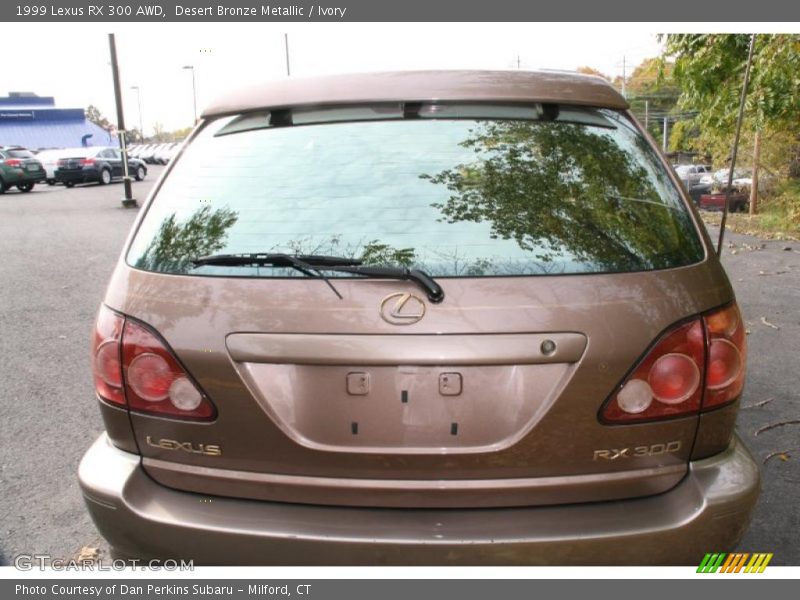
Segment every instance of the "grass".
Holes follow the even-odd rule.
[[[734,232],[752,235],[767,239],[800,241],[800,182],[790,181],[783,184],[777,192],[761,204],[758,214],[751,216],[745,213],[729,213],[727,220],[727,229]],[[709,224],[719,225],[721,220],[721,212],[702,212],[703,221]]]

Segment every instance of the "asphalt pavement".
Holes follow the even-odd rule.
[[[122,184],[80,186],[73,188],[38,186],[28,195],[15,190],[0,196],[0,564],[9,564],[18,553],[73,557],[85,546],[108,550],[87,515],[76,481],[76,468],[84,451],[103,429],[92,391],[89,355],[89,334],[99,302],[137,210],[121,208]],[[775,553],[773,564],[800,564],[800,512],[796,509],[800,486],[800,425],[788,423],[800,419],[800,242],[763,241],[749,236],[727,234],[723,258],[749,328],[749,372],[737,429],[762,465],[765,486],[752,524],[740,546],[741,551]],[[161,169],[154,166],[145,181],[133,184],[134,195],[143,201]]]
[[[86,184],[69,189],[59,186],[38,185],[28,194],[12,190],[0,196],[0,564],[10,563],[16,554],[45,554],[62,558],[75,556],[83,546],[106,548],[84,508],[76,477],[76,468],[83,453],[104,428],[93,395],[89,349],[91,328],[104,291],[137,211],[120,207],[124,191],[121,182],[105,186]],[[134,197],[144,199],[162,168],[152,166],[145,181],[132,183]]]

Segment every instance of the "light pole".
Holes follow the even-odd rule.
[[[192,76],[192,81],[193,103],[193,111],[194,119],[193,124],[197,123],[197,115],[196,94],[195,73],[195,69],[193,65],[182,66],[184,70],[191,70]]]
[[[126,132],[125,128],[121,89],[115,41],[115,34],[108,33],[113,83],[117,113],[117,117],[118,137],[121,151],[123,166],[123,175],[124,191],[125,195],[122,201],[122,206],[126,208],[131,208],[139,206],[132,195],[131,182],[127,152]]]
[[[131,89],[136,91],[137,95],[138,112],[139,118],[140,132],[141,142],[144,142],[144,138],[143,121],[141,103],[141,94],[139,86],[131,86],[130,90]]]
[[[285,33],[284,39],[285,43],[285,48],[286,68],[287,76],[291,76],[290,67],[289,50],[288,37],[288,33]]]

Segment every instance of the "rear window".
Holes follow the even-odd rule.
[[[5,151],[7,155],[12,158],[33,158],[34,154],[28,150],[20,149],[12,149]]]
[[[645,271],[697,263],[705,255],[699,237],[679,194],[654,151],[623,114],[609,110],[592,110],[548,105],[527,107],[414,105],[413,109],[399,105],[251,114],[223,118],[208,123],[183,152],[150,205],[127,255],[129,265],[146,270],[212,276],[292,276],[300,274],[287,268],[194,266],[191,259],[213,254],[274,253],[335,255],[361,259],[366,264],[393,264],[419,268],[434,276],[510,276]]]

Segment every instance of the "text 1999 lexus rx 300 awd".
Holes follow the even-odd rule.
[[[706,551],[733,548],[747,526],[759,489],[759,470],[734,431],[746,360],[744,326],[731,286],[694,209],[671,169],[630,114],[626,101],[599,78],[566,74],[513,72],[407,72],[290,80],[245,89],[211,105],[143,208],[116,267],[98,316],[92,346],[95,388],[106,429],[80,463],[80,481],[91,516],[118,556],[188,558],[202,563],[389,564],[696,564]]]

